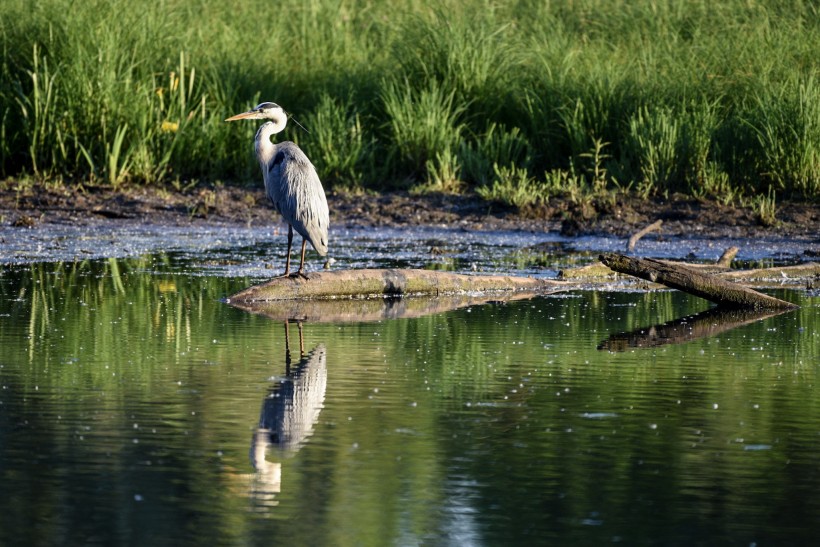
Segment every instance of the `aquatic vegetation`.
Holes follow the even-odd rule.
[[[311,134],[290,131],[284,136],[306,147],[327,187],[373,190],[410,187],[419,191],[478,192],[488,199],[528,206],[569,191],[577,201],[623,188],[644,196],[681,192],[729,203],[772,192],[772,199],[816,200],[820,194],[820,100],[814,62],[820,43],[820,18],[814,3],[730,0],[716,5],[695,1],[585,1],[551,3],[473,0],[281,1],[273,13],[259,0],[229,8],[213,0],[199,1],[196,10],[184,2],[42,0],[34,7],[21,0],[8,0],[0,6],[0,121],[0,177],[33,176],[40,180],[89,180],[102,184],[168,184],[182,180],[256,181],[256,169],[249,145],[254,128],[229,127],[223,118],[263,100],[275,100],[308,125]]]

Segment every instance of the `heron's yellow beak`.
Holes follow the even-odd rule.
[[[258,114],[254,111],[249,111],[243,113],[232,116],[226,119],[225,121],[234,121],[244,119],[248,119],[253,118],[255,114]]]

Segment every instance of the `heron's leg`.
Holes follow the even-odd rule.
[[[284,324],[285,328],[285,353],[286,361],[285,359],[286,367],[286,375],[290,375],[291,359],[291,354],[289,346],[289,333],[288,322],[286,319]],[[301,334],[301,325],[300,327],[300,336]]]
[[[307,241],[303,238],[301,250],[301,256],[299,268],[297,274],[301,276],[307,280],[307,276],[304,272],[304,265],[305,259],[306,245]]]
[[[290,274],[290,259],[292,247],[293,233],[293,229],[291,225],[289,225],[288,232],[288,240],[286,262],[285,271],[281,277],[288,277]]]

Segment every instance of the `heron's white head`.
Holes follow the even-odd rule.
[[[271,120],[274,125],[272,133],[277,133],[281,131],[286,127],[288,119],[288,114],[283,108],[275,103],[269,102],[263,102],[247,112],[241,113],[228,118],[224,121],[233,121],[247,119],[260,119]],[[309,132],[299,122],[293,119],[295,124],[307,132]]]
[[[287,114],[281,106],[271,102],[263,102],[247,112],[241,113],[228,118],[224,121],[233,121],[247,119],[260,119],[271,120],[275,127],[273,133],[277,133],[283,130],[287,123]]]

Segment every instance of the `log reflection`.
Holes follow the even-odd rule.
[[[281,321],[304,322],[331,322],[336,323],[374,321],[401,318],[414,318],[492,302],[506,302],[533,298],[541,293],[520,291],[485,295],[444,295],[436,297],[372,298],[365,299],[301,300],[258,301],[254,302],[227,302],[232,306],[245,311]]]
[[[620,352],[635,348],[649,348],[672,344],[678,344],[718,335],[732,329],[788,312],[790,310],[766,310],[762,311],[748,310],[730,310],[719,308],[712,308],[703,312],[661,324],[611,335],[597,346],[597,350],[604,350],[614,352]]]
[[[299,342],[299,361],[293,365],[289,340],[289,326],[285,322],[285,375],[275,378],[263,402],[258,425],[253,435],[250,450],[250,460],[256,472],[252,493],[253,497],[270,501],[281,489],[282,461],[271,461],[267,459],[269,451],[274,451],[279,460],[298,451],[310,439],[323,407],[327,382],[326,349],[325,344],[318,344],[310,353],[305,354],[302,324],[298,322]]]

